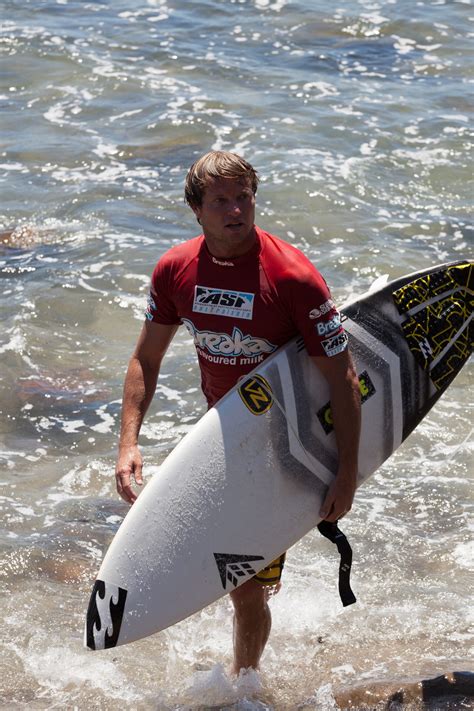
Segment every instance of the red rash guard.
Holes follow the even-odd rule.
[[[203,391],[210,406],[214,405],[242,376],[248,373],[279,347],[298,334],[303,336],[308,354],[315,356],[333,356],[347,348],[347,338],[325,281],[311,263],[299,250],[282,240],[255,227],[257,238],[255,246],[241,257],[230,259],[217,259],[208,252],[203,235],[172,248],[161,257],[153,272],[147,318],[156,323],[168,325],[184,324],[194,339],[200,367]]]

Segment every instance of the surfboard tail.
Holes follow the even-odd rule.
[[[116,646],[118,642],[120,633],[127,595],[127,590],[99,579],[95,581],[91,595],[87,612],[84,634],[84,645],[92,650],[108,649]]]

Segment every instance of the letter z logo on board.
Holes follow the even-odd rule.
[[[248,409],[255,415],[259,415],[263,414],[269,410],[273,404],[272,390],[268,382],[260,375],[256,375],[248,378],[241,384],[238,390],[240,397]]]
[[[252,293],[220,289],[196,285],[195,288],[193,307],[194,312],[204,313],[248,320],[252,319],[255,295]]]

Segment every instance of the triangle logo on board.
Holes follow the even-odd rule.
[[[254,576],[257,572],[251,564],[252,562],[257,561],[264,560],[264,556],[252,555],[246,555],[228,554],[214,553],[215,560],[218,568],[223,588],[226,589],[228,581],[235,587],[245,577],[249,577]]]

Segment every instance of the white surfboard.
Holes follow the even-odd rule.
[[[124,519],[104,559],[90,598],[85,631],[85,645],[94,650],[135,641],[172,625],[208,605],[262,569],[319,523],[318,510],[338,465],[327,384],[307,355],[302,338],[296,338],[271,356],[203,416],[166,459]],[[362,425],[358,485],[371,475],[392,453],[423,418],[468,359],[472,351],[473,262],[459,262],[435,267],[381,286],[341,309],[360,381],[362,405]]]

